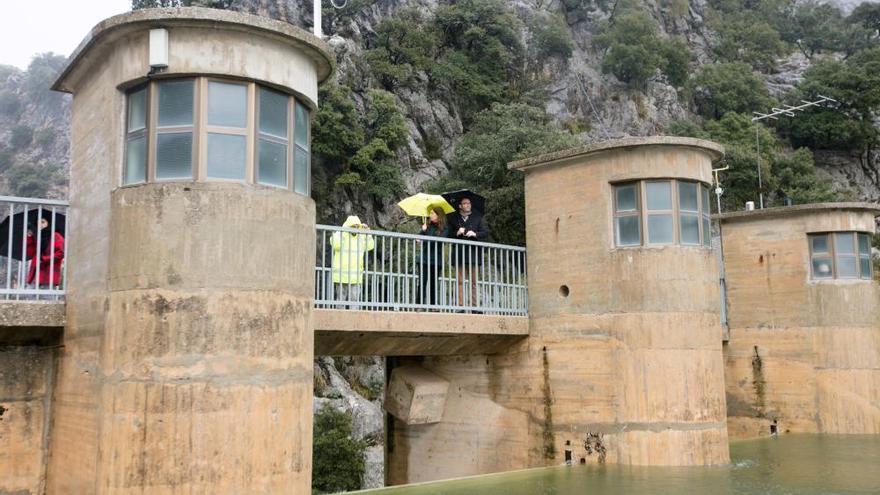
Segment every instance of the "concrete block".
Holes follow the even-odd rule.
[[[390,414],[409,425],[437,423],[441,420],[445,407],[449,382],[441,377],[419,366],[411,365],[397,368],[392,371],[391,379],[386,391],[385,408]]]

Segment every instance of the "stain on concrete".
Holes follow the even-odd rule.
[[[752,359],[752,383],[755,393],[756,400],[755,405],[757,417],[764,417],[765,415],[764,409],[765,409],[766,382],[763,371],[763,361],[759,353],[758,346],[754,346],[754,355]]]
[[[543,441],[543,454],[545,459],[550,460],[555,459],[556,451],[553,430],[552,403],[553,403],[550,381],[548,352],[546,346],[542,348],[543,372],[543,385],[542,389],[543,395],[544,418],[542,435]]]
[[[584,448],[588,456],[597,455],[597,459],[600,464],[604,464],[606,460],[607,449],[603,441],[603,435],[600,433],[588,432],[584,441]]]

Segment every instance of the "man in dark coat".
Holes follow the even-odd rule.
[[[464,244],[456,244],[453,250],[453,262],[456,266],[458,290],[457,297],[457,304],[464,306],[478,306],[477,293],[477,279],[480,274],[479,268],[482,258],[481,252],[482,248],[478,246],[471,246]],[[466,197],[459,201],[458,211],[449,218],[448,234],[450,238],[468,241],[487,241],[489,236],[489,229],[483,215],[478,212],[472,211],[472,204],[470,199]],[[470,281],[470,299],[465,301],[463,286],[465,277]]]

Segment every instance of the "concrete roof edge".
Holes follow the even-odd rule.
[[[587,145],[529,157],[511,162],[507,164],[508,169],[524,171],[535,167],[548,165],[568,159],[585,156],[610,150],[632,148],[644,146],[680,146],[700,149],[711,155],[713,163],[724,156],[724,149],[722,145],[711,141],[687,137],[665,136],[649,136],[647,137],[632,137],[598,142]]]
[[[311,49],[313,53],[312,57],[318,61],[318,79],[319,85],[330,78],[336,69],[335,56],[327,43],[305,30],[286,22],[236,11],[198,7],[177,7],[175,8],[151,8],[134,10],[102,20],[92,28],[69,57],[65,67],[51,86],[52,90],[63,92],[73,91],[64,84],[76,65],[94,45],[109,33],[126,27],[152,23],[180,24],[191,23],[222,23],[249,27],[253,29],[283,37]],[[322,68],[320,58],[326,64]]]
[[[830,202],[828,203],[816,203],[782,207],[767,208],[763,209],[748,211],[738,211],[712,215],[712,218],[721,221],[731,221],[772,218],[776,217],[809,213],[838,210],[861,210],[867,212],[873,212],[874,216],[880,216],[880,205],[874,203],[864,202]]]

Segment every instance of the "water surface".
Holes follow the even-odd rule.
[[[565,466],[524,471],[364,492],[379,495],[448,495],[483,494],[524,495],[608,495],[613,494],[642,495],[680,494],[729,495],[789,495],[880,494],[880,435],[801,435],[792,434],[779,437],[731,443],[731,465],[716,467],[691,467],[683,468],[616,466]]]

